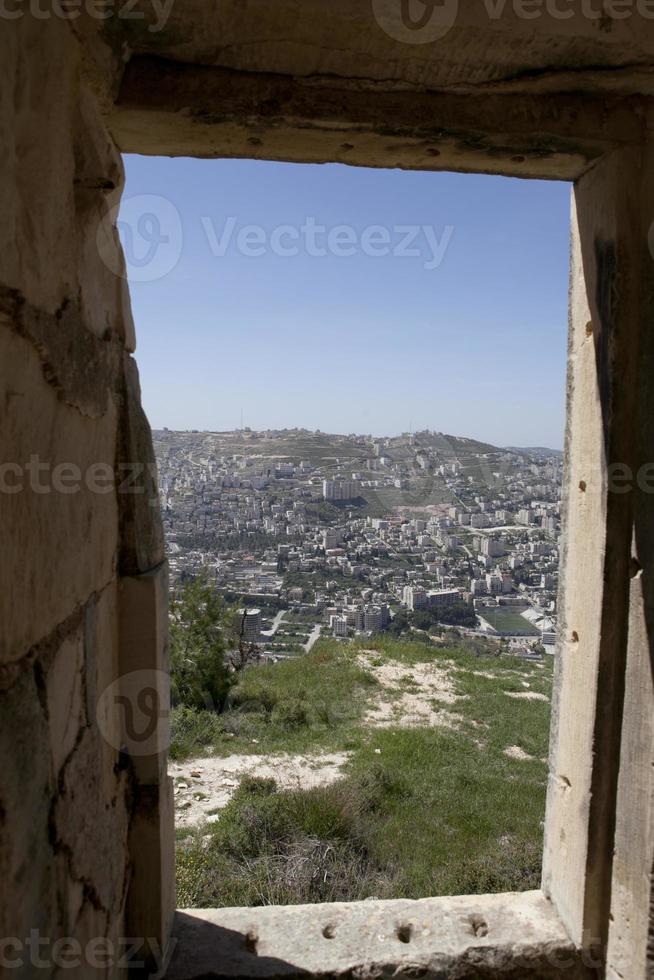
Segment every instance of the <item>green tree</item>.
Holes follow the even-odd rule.
[[[182,704],[192,708],[221,710],[231,684],[231,675],[226,658],[226,651],[233,631],[232,614],[203,573],[180,584],[172,598],[170,613],[171,670],[172,704]]]

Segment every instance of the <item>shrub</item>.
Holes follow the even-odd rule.
[[[213,712],[181,705],[172,709],[171,716],[171,736],[170,755],[172,759],[179,760],[198,754],[214,744],[225,731],[221,718]]]
[[[231,683],[230,673],[225,658],[226,642],[232,628],[231,616],[205,575],[200,575],[183,583],[172,598],[170,618],[171,662],[171,689],[173,704],[182,704],[195,709],[211,708],[219,710],[223,705]]]

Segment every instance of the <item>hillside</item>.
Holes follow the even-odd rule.
[[[194,721],[177,710],[174,717],[173,769],[178,817],[178,901],[184,906],[243,905],[518,890],[539,887],[551,684],[551,663],[525,661],[503,655],[491,644],[462,645],[456,638],[448,647],[380,640],[346,644],[321,640],[308,656],[246,671],[235,688],[229,712]]]

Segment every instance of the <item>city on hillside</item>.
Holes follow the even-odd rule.
[[[386,632],[397,637],[417,634],[437,640],[448,628],[468,636],[496,637],[509,652],[532,659],[554,652],[558,570],[562,452],[545,448],[500,447],[426,430],[393,437],[330,434],[303,429],[254,431],[248,428],[226,432],[156,430],[153,435],[159,475],[159,488],[173,587],[200,572],[208,574],[217,591],[242,612],[242,635],[260,661],[284,659],[309,651],[319,636],[343,639]]]

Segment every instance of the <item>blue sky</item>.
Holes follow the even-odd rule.
[[[545,445],[561,449],[563,437],[570,185],[481,176],[226,160],[209,161],[128,156],[125,160],[127,181],[119,225],[127,256],[144,404],[153,427],[225,430],[244,424],[258,429],[300,426],[327,431],[384,434],[426,428],[482,439],[500,445]]]

